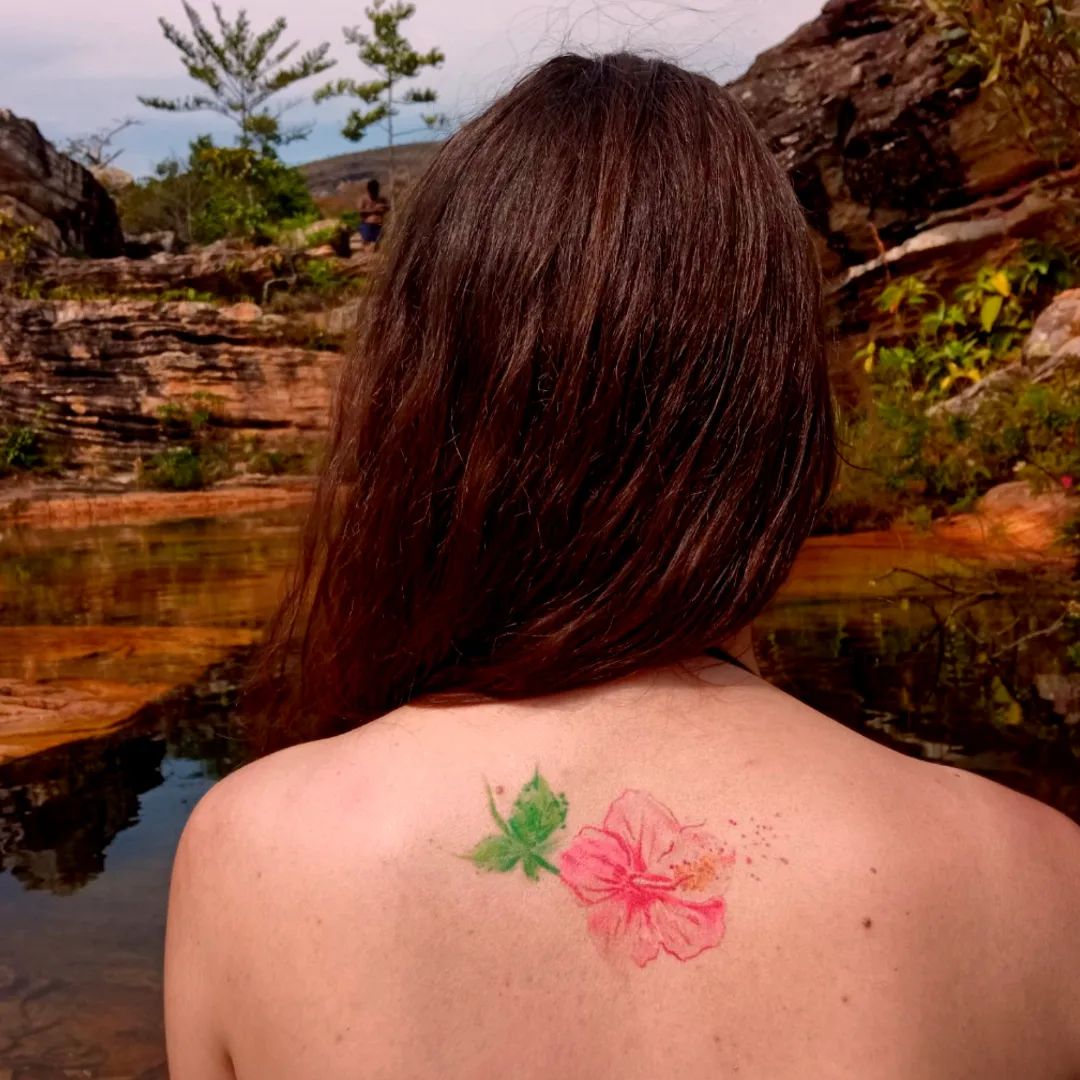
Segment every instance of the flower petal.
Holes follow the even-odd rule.
[[[635,858],[635,870],[639,872],[662,872],[661,861],[672,849],[678,840],[681,829],[678,822],[669,810],[645,792],[628,789],[611,804],[603,823],[603,829],[623,837]]]
[[[700,894],[695,898],[700,902],[711,896],[718,896],[725,892],[731,878],[735,863],[735,852],[725,847],[715,836],[701,828],[689,827],[682,829],[673,847],[661,860],[655,871],[680,883],[680,890]]]
[[[606,953],[613,953],[625,955],[641,968],[659,955],[661,940],[651,914],[656,905],[652,903],[628,903],[624,894],[596,904],[590,909],[587,921],[588,928],[598,946]]]
[[[651,920],[664,950],[681,960],[689,960],[707,949],[717,946],[723,938],[725,930],[725,904],[722,898],[699,904],[687,903],[668,895],[657,898],[650,912]]]
[[[559,856],[560,879],[584,902],[592,904],[604,899],[625,886],[632,862],[631,854],[625,843],[619,836],[607,831],[589,826],[580,830],[572,842]]]

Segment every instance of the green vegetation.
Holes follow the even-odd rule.
[[[390,191],[394,184],[393,156],[395,135],[409,135],[415,132],[395,133],[394,120],[399,114],[399,107],[434,103],[438,95],[430,88],[412,88],[398,93],[399,83],[416,78],[423,69],[439,67],[446,57],[437,47],[420,54],[401,33],[401,24],[415,13],[415,4],[398,1],[374,0],[364,12],[370,23],[370,33],[356,26],[343,30],[346,42],[356,47],[362,63],[376,73],[376,78],[365,82],[342,78],[326,85],[315,93],[316,102],[342,96],[358,99],[367,108],[355,108],[349,113],[342,130],[344,137],[355,142],[361,141],[370,128],[380,124],[386,131],[390,153]],[[422,123],[429,129],[446,125],[445,117],[432,113],[421,115]]]
[[[28,471],[43,468],[46,463],[43,438],[39,430],[34,426],[19,425],[7,427],[0,427],[0,478],[15,472]]]
[[[171,229],[186,243],[208,243],[227,237],[269,241],[275,229],[291,228],[317,220],[318,211],[299,171],[281,162],[272,152],[244,147],[218,147],[207,135],[192,141],[187,163],[172,159],[159,165],[154,178],[126,187],[117,198],[125,230],[135,233]]]
[[[267,476],[310,475],[316,471],[320,452],[316,446],[297,443],[285,446],[264,447],[258,440],[252,440],[242,450],[242,460],[244,468],[248,473]]]
[[[287,23],[279,17],[264,30],[255,32],[243,8],[231,21],[216,2],[212,6],[216,27],[210,27],[190,3],[183,3],[191,32],[188,36],[163,17],[158,19],[165,37],[178,51],[185,70],[199,86],[197,93],[183,98],[139,97],[143,106],[173,112],[213,111],[238,125],[237,146],[219,147],[208,134],[191,142],[187,161],[172,158],[159,164],[153,178],[125,187],[117,196],[125,231],[132,233],[172,230],[185,243],[205,244],[224,238],[271,240],[275,229],[304,225],[318,219],[318,212],[300,172],[279,160],[277,148],[308,135],[308,128],[281,126],[283,108],[273,109],[269,103],[285,89],[332,68],[327,42],[296,56],[298,42],[280,45]]]
[[[190,3],[183,4],[192,32],[189,37],[163,17],[158,20],[165,38],[177,49],[186,72],[200,87],[193,96],[167,99],[155,96],[139,96],[139,101],[147,107],[173,112],[212,111],[238,124],[238,145],[245,149],[257,149],[260,155],[272,155],[276,147],[307,135],[306,128],[281,128],[281,109],[275,112],[267,106],[270,100],[294,84],[328,70],[336,62],[326,58],[330,43],[323,43],[293,59],[298,41],[279,48],[280,40],[288,25],[281,16],[263,31],[254,31],[243,8],[231,22],[217,2],[212,4],[216,25],[216,35]]]
[[[992,3],[963,0],[914,0],[933,13],[942,36],[949,44],[949,57],[955,81],[976,74],[1000,116],[1013,118],[1023,137],[1039,152],[1054,160],[1080,160],[1080,23],[1072,6],[1052,0],[996,0]]]
[[[942,296],[917,277],[907,277],[888,284],[878,297],[877,308],[894,319],[892,334],[870,340],[860,354],[865,370],[875,376],[876,385],[893,398],[898,391],[924,406],[942,400],[956,390],[980,380],[989,370],[1018,359],[1021,345],[1031,327],[1033,317],[1059,291],[1072,285],[1078,276],[1074,258],[1063,249],[1029,243],[1014,260],[1003,265],[980,267],[973,279],[958,286],[949,297]]]
[[[152,488],[176,491],[198,490],[238,473],[279,476],[310,474],[313,470],[317,455],[314,447],[300,444],[267,447],[258,439],[234,440],[229,438],[224,423],[224,400],[216,395],[200,392],[185,398],[164,403],[155,411],[166,445],[141,464],[141,483]]]
[[[222,398],[206,393],[196,393],[185,399],[167,402],[158,408],[157,415],[165,438],[173,444],[152,455],[142,468],[142,480],[147,486],[168,490],[197,490],[231,473],[227,444],[221,433],[220,423],[223,413]]]
[[[869,380],[868,400],[843,417],[845,460],[822,525],[834,531],[880,526],[902,516],[920,525],[941,513],[970,509],[977,497],[994,484],[1020,477],[1038,486],[1071,487],[1080,469],[1080,377],[1063,373],[1052,380],[1009,392],[985,395],[978,408],[959,413],[932,407],[1016,360],[1032,319],[1053,293],[1077,280],[1077,264],[1067,252],[1030,246],[1004,265],[984,267],[948,296],[939,295],[918,278],[907,278],[885,286],[877,307],[893,320],[891,328],[872,337],[858,355]]]
[[[144,480],[152,487],[165,490],[183,491],[203,489],[208,481],[202,457],[196,448],[189,446],[167,448],[153,455],[144,470]]]
[[[291,260],[288,277],[284,275],[269,282],[261,302],[270,313],[283,314],[324,309],[343,304],[363,294],[367,287],[367,278],[343,273],[340,264],[331,259],[306,258]],[[311,327],[304,324],[285,330],[285,338],[298,344],[314,347],[324,344],[320,335],[313,336]]]
[[[21,292],[25,285],[26,271],[37,236],[35,229],[31,226],[17,223],[10,215],[0,212],[0,292]]]

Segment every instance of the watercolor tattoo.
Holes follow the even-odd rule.
[[[526,875],[535,882],[543,871],[557,876],[587,911],[587,929],[604,953],[625,956],[642,968],[663,952],[685,962],[718,945],[724,936],[726,907],[724,894],[735,865],[736,854],[700,825],[681,825],[672,812],[646,792],[627,789],[612,802],[600,826],[586,826],[556,855],[556,831],[566,828],[567,802],[565,795],[555,793],[537,770],[519,794],[507,819],[500,814],[489,787],[487,804],[500,833],[482,839],[468,857],[484,871],[509,872],[520,864]]]
[[[519,863],[527,876],[536,881],[541,869],[557,875],[560,871],[546,859],[554,844],[552,834],[558,829],[565,828],[567,801],[565,795],[553,793],[547,781],[542,778],[537,770],[531,780],[521,789],[508,819],[504,819],[497,809],[490,785],[487,790],[489,810],[500,832],[481,840],[469,855],[476,866],[484,870],[506,872],[513,870]]]

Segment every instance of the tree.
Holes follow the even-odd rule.
[[[949,59],[956,79],[974,71],[980,75],[982,90],[990,95],[998,111],[1017,120],[1024,137],[1037,151],[1058,163],[1080,161],[1080,19],[1070,0],[997,0],[991,3],[968,0],[916,0],[932,13],[942,36],[949,46]]]
[[[125,151],[112,145],[115,138],[130,127],[137,125],[141,122],[130,117],[120,121],[114,121],[111,125],[90,133],[67,140],[62,149],[65,154],[92,169],[101,169],[110,165]]]
[[[289,61],[298,47],[297,41],[278,49],[278,43],[287,26],[285,18],[279,17],[265,30],[255,33],[243,8],[231,23],[217,2],[212,5],[217,25],[216,35],[190,3],[184,0],[183,6],[192,29],[190,38],[162,16],[158,20],[165,38],[179,50],[181,61],[191,78],[206,89],[185,98],[138,97],[140,102],[147,107],[173,112],[213,111],[239,125],[239,146],[269,152],[277,146],[307,136],[309,128],[282,129],[280,119],[286,105],[272,112],[266,105],[272,97],[293,84],[328,70],[336,62],[326,58],[330,43],[324,43]]]
[[[342,133],[350,141],[359,142],[371,127],[381,124],[387,132],[390,155],[390,187],[392,192],[394,177],[394,119],[399,113],[399,105],[431,104],[437,100],[436,92],[429,88],[412,88],[399,95],[395,91],[401,81],[417,77],[423,68],[436,68],[444,62],[445,56],[437,47],[420,54],[401,33],[401,24],[415,14],[415,5],[401,0],[374,0],[364,12],[372,25],[368,34],[360,27],[342,28],[346,42],[356,47],[361,61],[379,75],[368,83],[343,78],[320,88],[315,95],[316,102],[342,96],[357,98],[369,108],[354,108],[346,119]],[[446,120],[437,114],[424,114],[421,119],[428,128],[439,127]]]

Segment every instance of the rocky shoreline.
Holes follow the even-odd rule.
[[[203,490],[172,492],[131,489],[118,491],[114,485],[96,491],[81,484],[76,491],[69,482],[22,484],[0,489],[0,527],[28,527],[38,529],[67,529],[101,525],[138,524],[189,518],[202,518],[258,511],[302,507],[309,501],[314,481],[311,477],[298,476],[263,480],[247,479],[223,483]]]

